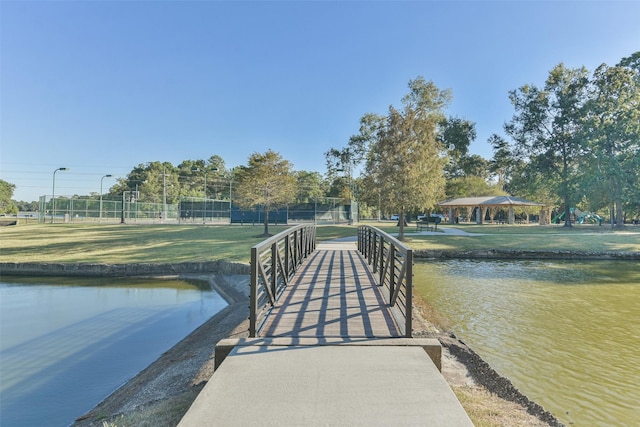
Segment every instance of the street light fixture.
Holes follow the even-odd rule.
[[[103,201],[103,179],[108,177],[112,177],[114,175],[110,174],[106,174],[101,178],[100,193],[100,203],[99,210],[100,208],[99,217],[99,222],[102,222]]]
[[[52,199],[52,206],[51,219],[51,223],[55,222],[54,221],[55,203],[55,180],[56,172],[59,171],[65,171],[70,170],[66,167],[61,167],[53,171],[53,178]]]

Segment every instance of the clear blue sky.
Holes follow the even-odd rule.
[[[106,174],[122,177],[141,162],[168,161],[174,164],[220,154],[229,168],[246,163],[250,154],[275,149],[297,169],[325,173],[325,153],[330,147],[341,148],[358,129],[360,117],[367,112],[385,113],[390,105],[399,105],[409,80],[421,75],[453,93],[454,99],[446,113],[476,122],[478,135],[470,150],[489,159],[493,153],[486,142],[491,133],[502,133],[502,126],[513,114],[507,92],[527,83],[542,85],[550,69],[561,62],[570,67],[586,66],[591,72],[602,63],[612,64],[640,49],[640,2],[592,1],[412,1],[296,1],[12,1],[0,0],[1,47],[0,178],[17,185],[14,199],[30,201],[52,192],[52,174],[60,166],[71,170],[56,173],[56,195],[99,193],[101,177]],[[105,177],[104,191],[115,182]]]

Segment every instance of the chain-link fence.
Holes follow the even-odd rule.
[[[39,223],[84,222],[97,223],[102,222],[106,223],[151,222],[176,221],[178,209],[176,205],[159,203],[144,203],[126,199],[122,201],[102,200],[91,198],[77,198],[61,196],[56,196],[54,200],[48,196],[41,196],[39,202]]]
[[[56,196],[54,200],[49,196],[40,196],[38,218],[40,223],[86,222],[91,223],[131,223],[224,224],[235,223],[248,224],[263,223],[265,212],[261,209],[246,210],[240,209],[229,201],[189,197],[181,198],[177,205],[159,202],[153,203],[138,202],[138,194],[125,194],[120,201],[62,196]],[[340,198],[323,198],[312,202],[290,204],[287,208],[269,211],[269,223],[310,222],[321,224],[335,224],[358,222],[358,205],[354,202],[345,206]]]

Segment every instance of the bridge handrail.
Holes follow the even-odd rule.
[[[316,249],[316,225],[298,225],[269,238],[251,248],[251,263],[249,337],[257,337],[268,314],[305,258]]]
[[[368,261],[374,273],[378,273],[378,284],[384,288],[395,318],[405,337],[412,337],[413,259],[413,251],[389,234],[373,226],[361,225],[358,229],[358,250]]]

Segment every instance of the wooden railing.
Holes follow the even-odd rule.
[[[387,297],[397,324],[401,329],[405,337],[412,337],[412,308],[413,274],[413,254],[411,250],[393,237],[375,227],[369,226],[358,226],[358,251],[367,259],[369,264],[378,278],[378,284],[383,287],[384,293]]]
[[[251,248],[251,276],[249,332],[250,337],[257,337],[267,316],[305,258],[316,249],[316,230],[315,225],[299,225],[276,235]]]

